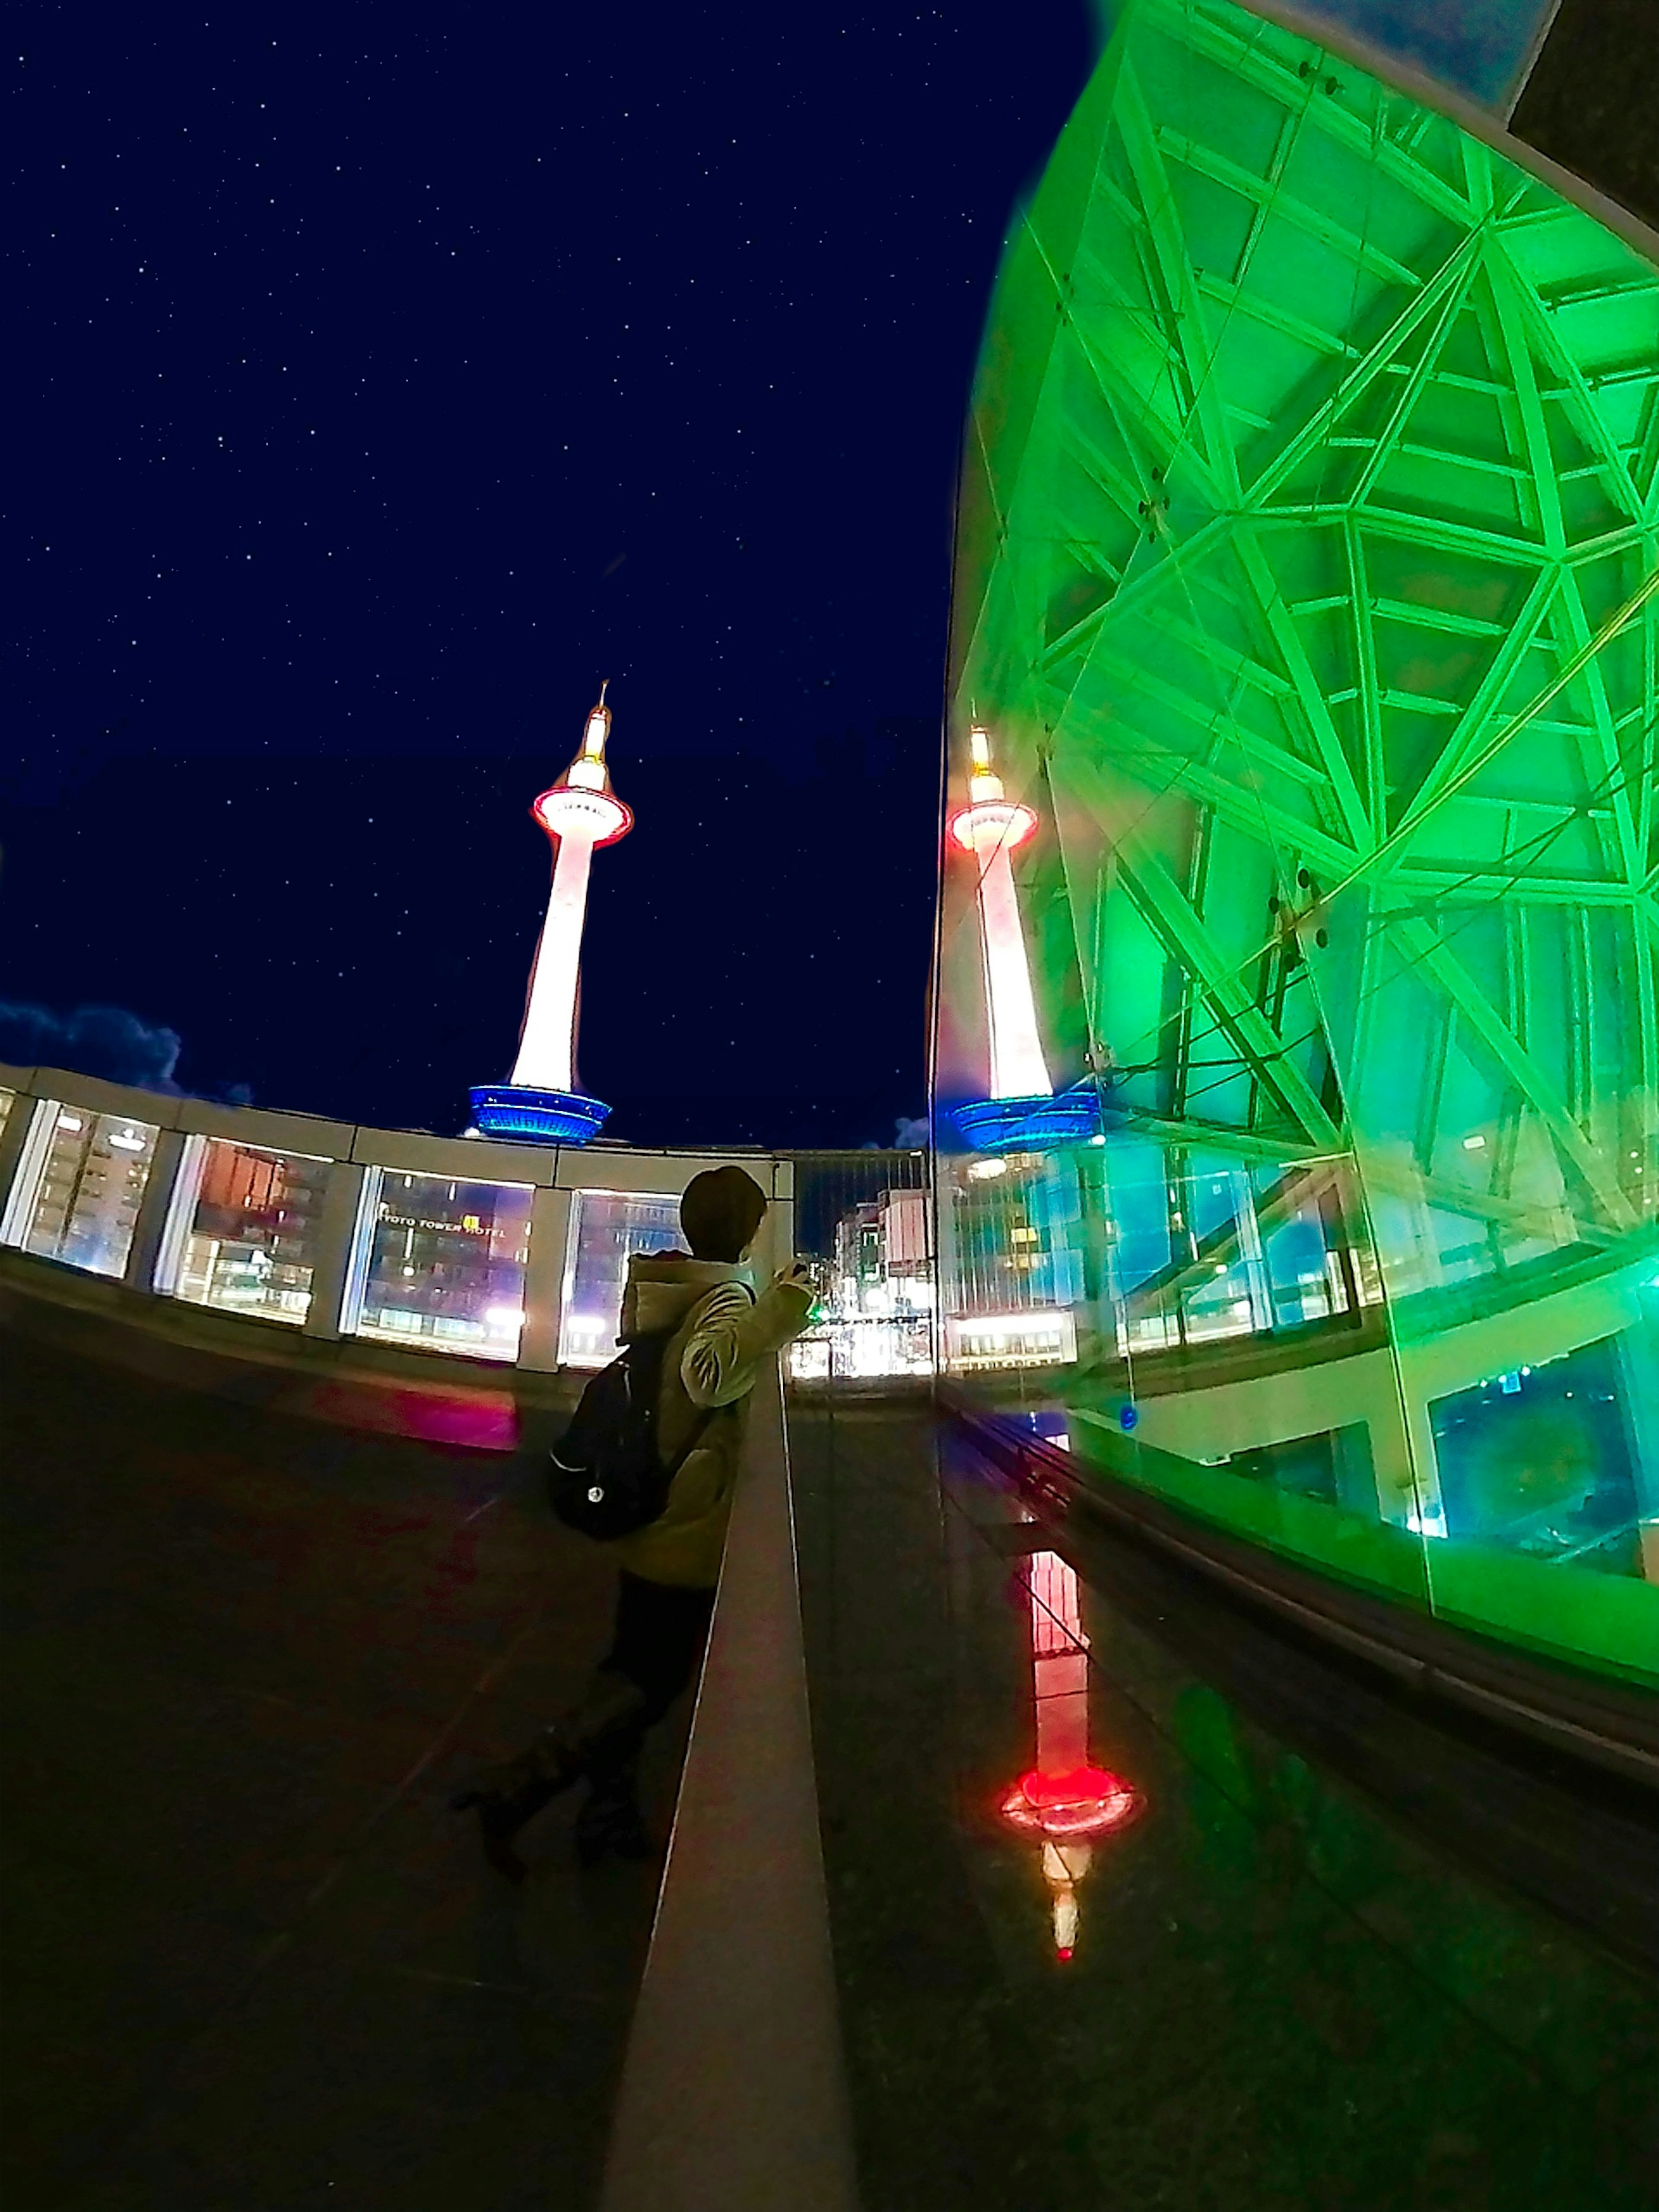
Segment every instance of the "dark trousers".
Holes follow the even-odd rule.
[[[620,1576],[612,1646],[601,1664],[602,1671],[623,1675],[643,1692],[647,1703],[637,1721],[639,1737],[659,1721],[692,1680],[704,1649],[715,1595],[714,1589],[682,1588],[649,1582],[623,1571]]]

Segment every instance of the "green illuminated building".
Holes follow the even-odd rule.
[[[1046,1185],[1051,1281],[1071,1286],[1047,1367],[957,1358],[972,1388],[1045,1394],[1072,1409],[1074,1445],[1203,1516],[1346,1577],[1571,1662],[1659,1678],[1659,1017],[1655,997],[1659,592],[1659,241],[1471,113],[1440,112],[1354,58],[1224,0],[1131,0],[1004,258],[975,393],[963,466],[954,612],[951,793],[962,805],[970,723],[991,729],[1007,795],[1039,817],[1012,862],[1054,1085],[1097,1085],[1105,1139],[1011,1161],[940,1160],[946,1357],[996,1334],[982,1224],[1012,1185]],[[940,1112],[986,1090],[985,977],[971,854],[946,858],[937,1049]]]

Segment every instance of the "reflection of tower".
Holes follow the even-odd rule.
[[[582,746],[563,777],[536,799],[531,811],[555,844],[555,866],[549,902],[532,969],[519,1051],[509,1085],[476,1088],[471,1094],[477,1125],[485,1135],[580,1143],[597,1133],[611,1109],[577,1090],[575,1064],[580,949],[592,852],[624,836],[634,824],[631,811],[612,794],[605,754],[611,721],[602,688],[600,699],[588,716]]]
[[[959,846],[974,854],[978,870],[976,890],[983,951],[990,1066],[990,1099],[1049,1097],[1053,1089],[1041,1046],[1029,967],[1011,862],[1012,852],[1033,835],[1038,823],[1030,806],[1006,799],[1002,781],[992,769],[988,733],[976,726],[970,732],[971,765],[969,805],[950,818],[949,830]]]
[[[989,733],[977,725],[970,732],[969,801],[949,818],[948,829],[956,843],[974,856],[984,975],[990,1082],[987,1099],[956,1108],[953,1118],[964,1137],[975,1149],[990,1150],[1086,1137],[1097,1127],[1098,1111],[1093,1088],[1082,1086],[1055,1099],[1041,1039],[1011,855],[1036,831],[1037,817],[1030,805],[1006,799],[1002,781],[992,768]]]
[[[1140,1796],[1126,1780],[1088,1763],[1088,1646],[1081,1631],[1077,1577],[1068,1564],[1050,1550],[1031,1555],[1026,1572],[1031,1613],[1036,1764],[1003,1800],[1002,1815],[1013,1827],[1042,1838],[1042,1872],[1052,1895],[1055,1954],[1063,1960],[1073,1956],[1078,1925],[1077,1886],[1091,1864],[1092,1841],[1123,1826],[1140,1809]]]

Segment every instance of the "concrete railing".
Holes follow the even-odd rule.
[[[601,2212],[856,2212],[857,2186],[830,1932],[803,1649],[786,1431],[776,1367],[758,1385],[750,1407],[744,1455],[653,1933],[615,2114]]]
[[[731,1160],[755,1176],[772,1202],[756,1258],[762,1269],[781,1264],[793,1251],[793,1162],[760,1152],[530,1146],[356,1126],[318,1117],[161,1095],[64,1071],[0,1065],[0,1249],[34,1253],[68,1270],[174,1306],[180,1324],[197,1316],[225,1344],[224,1322],[252,1333],[268,1358],[351,1338],[362,1305],[366,1246],[375,1228],[376,1195],[395,1175],[514,1191],[524,1231],[518,1251],[522,1318],[507,1351],[410,1333],[408,1340],[362,1345],[371,1363],[452,1375],[461,1365],[550,1375],[562,1365],[561,1337],[572,1299],[580,1295],[575,1235],[583,1194],[672,1206],[696,1173]],[[302,1316],[287,1318],[210,1298],[191,1305],[178,1292],[180,1258],[204,1147],[217,1144],[305,1166],[320,1194],[308,1224]],[[75,1250],[65,1250],[59,1218],[77,1205],[97,1218]],[[102,1156],[94,1188],[88,1183],[89,1128],[127,1151]]]

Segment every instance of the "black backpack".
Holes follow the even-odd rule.
[[[658,1448],[658,1415],[664,1355],[678,1327],[635,1337],[617,1358],[587,1382],[569,1425],[550,1454],[548,1487],[554,1512],[566,1524],[596,1540],[609,1541],[633,1533],[661,1516],[672,1481],[702,1437],[717,1407],[703,1411],[671,1467],[662,1465]]]

